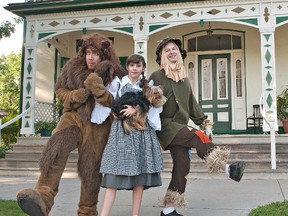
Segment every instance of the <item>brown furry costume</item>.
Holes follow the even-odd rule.
[[[56,83],[56,92],[57,96],[63,105],[63,113],[58,124],[49,140],[41,158],[40,165],[41,174],[36,185],[34,190],[30,189],[24,189],[18,192],[17,197],[18,204],[24,212],[34,216],[48,215],[54,203],[54,198],[58,191],[59,182],[65,167],[70,152],[77,148],[79,153],[78,164],[78,172],[81,179],[81,191],[78,209],[78,215],[98,215],[97,209],[98,195],[102,176],[99,172],[102,154],[108,138],[112,121],[110,117],[100,125],[91,123],[90,119],[91,113],[96,101],[105,106],[111,106],[114,101],[113,96],[105,89],[105,84],[108,84],[115,75],[120,76],[121,66],[110,41],[104,36],[97,34],[93,34],[82,38],[80,50],[76,57],[72,58],[64,67],[61,74]],[[101,57],[101,62],[97,64],[95,71],[88,71],[86,64],[86,57],[85,53],[87,48],[92,48]]]

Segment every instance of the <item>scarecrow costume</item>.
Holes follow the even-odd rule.
[[[63,105],[63,114],[44,150],[40,162],[40,169],[41,173],[34,189],[24,189],[18,192],[17,199],[19,205],[23,211],[32,216],[47,216],[49,213],[54,203],[54,199],[58,191],[59,182],[63,173],[70,152],[78,147],[78,173],[81,180],[81,186],[80,199],[78,207],[78,215],[85,215],[94,216],[98,215],[97,209],[98,197],[102,176],[99,172],[102,155],[104,149],[107,142],[112,120],[109,116],[102,124],[91,123],[90,119],[91,113],[96,102],[104,106],[110,107],[114,101],[114,99],[110,92],[106,90],[106,86],[116,75],[120,77],[121,66],[110,41],[105,36],[98,34],[91,34],[83,37],[79,46],[79,53],[67,63],[63,68],[55,87],[57,97]],[[101,60],[96,66],[95,71],[89,70],[86,63],[86,49],[90,48],[98,54]]]
[[[184,196],[187,180],[186,176],[189,174],[191,158],[189,152],[191,148],[195,148],[198,156],[203,159],[208,168],[209,173],[220,172],[225,166],[230,153],[228,148],[221,148],[214,145],[210,139],[199,130],[188,126],[189,117],[196,125],[201,125],[203,121],[207,119],[200,106],[197,102],[192,92],[191,87],[184,68],[183,61],[186,56],[186,51],[181,48],[181,40],[169,37],[162,40],[158,45],[156,52],[156,61],[161,68],[157,71],[152,73],[148,80],[154,80],[154,85],[160,85],[164,86],[164,94],[167,98],[167,102],[163,106],[163,110],[160,115],[161,119],[162,130],[157,132],[158,138],[163,149],[170,151],[173,161],[172,177],[167,191],[163,201],[163,206],[171,205],[176,208],[179,207],[184,207],[186,202]],[[240,182],[245,166],[245,162],[235,162],[229,166],[229,177],[234,180]],[[170,62],[163,48],[168,42],[174,42],[179,53],[177,62]],[[179,215],[176,210],[166,215]],[[165,215],[162,211],[160,215]]]

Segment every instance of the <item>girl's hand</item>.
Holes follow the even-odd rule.
[[[125,105],[126,108],[123,109],[119,112],[122,114],[127,117],[130,117],[137,113],[138,110],[137,107],[135,109],[133,106],[129,105]]]

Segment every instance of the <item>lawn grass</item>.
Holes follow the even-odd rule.
[[[0,200],[0,216],[27,216],[27,214],[23,213],[23,212],[18,205],[16,201],[10,200]]]
[[[270,204],[267,205],[259,206],[256,208],[252,209],[248,216],[288,216],[288,201],[285,201],[281,202],[274,202]]]
[[[255,207],[257,208],[252,209],[248,216],[288,216],[288,201],[285,201],[281,202],[276,202],[269,204],[261,206]],[[16,201],[10,200],[0,200],[0,216],[27,216],[27,214],[23,213]]]

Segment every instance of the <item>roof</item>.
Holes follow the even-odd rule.
[[[56,13],[87,10],[100,9],[110,8],[129,7],[138,6],[153,5],[173,3],[187,2],[198,1],[204,1],[202,0],[115,0],[111,1],[103,0],[55,0],[29,1],[22,3],[11,3],[4,7],[7,10],[21,17],[25,17],[29,15],[47,14],[52,13]]]

